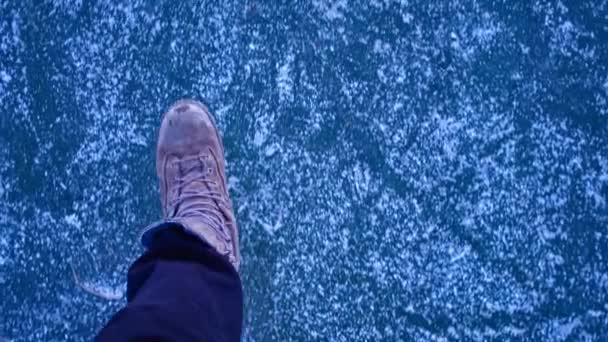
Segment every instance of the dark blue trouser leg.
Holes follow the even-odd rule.
[[[147,251],[131,267],[128,274],[127,306],[121,310],[110,320],[96,338],[100,341],[120,341],[141,340],[172,341],[239,341],[242,327],[242,314],[243,298],[239,275],[227,260],[205,243],[175,228],[161,231],[156,234]]]

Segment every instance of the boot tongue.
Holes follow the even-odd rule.
[[[177,171],[175,181],[177,191],[175,199],[176,203],[173,219],[179,221],[186,230],[204,239],[221,254],[228,256],[232,263],[236,262],[235,256],[231,255],[232,238],[226,225],[232,224],[233,219],[224,207],[227,206],[225,195],[221,184],[222,180],[218,173],[218,167],[213,158],[202,155],[198,157],[186,158],[176,161]]]
[[[211,218],[211,222],[220,221],[225,222],[226,216],[221,207],[220,203],[223,196],[217,183],[219,180],[213,175],[217,174],[216,167],[211,159],[202,157],[184,159],[179,162],[179,178],[177,181],[179,189],[176,200],[177,204],[175,209],[174,216],[181,217],[204,217],[203,221],[209,221]],[[221,230],[224,227],[216,227]]]
[[[199,173],[203,175],[205,171],[204,168],[205,166],[202,160],[204,158],[200,157],[189,156],[181,159],[176,160],[179,170],[179,176],[183,178],[187,177],[194,172]]]
[[[187,182],[189,184],[182,184],[181,192],[185,192],[205,190],[203,191],[211,191],[212,189],[208,182],[214,180],[210,178],[210,174],[209,170],[212,164],[202,156],[198,157],[189,157],[183,159],[178,162],[179,171],[178,172],[179,177],[183,182]]]

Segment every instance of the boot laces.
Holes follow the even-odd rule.
[[[226,219],[222,210],[228,207],[226,196],[221,192],[218,182],[211,177],[212,168],[207,166],[203,160],[209,157],[204,155],[192,158],[182,159],[175,162],[181,170],[182,165],[198,159],[199,163],[191,163],[183,172],[179,172],[174,184],[174,193],[170,202],[170,208],[173,208],[173,216],[188,217],[195,217],[202,222],[222,235],[226,241],[230,239],[226,231]],[[196,183],[200,183],[203,186],[190,186]]]

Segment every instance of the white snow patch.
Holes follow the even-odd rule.
[[[391,48],[391,46],[390,44],[379,39],[378,39],[374,41],[373,52],[377,54],[381,54],[389,52]]]
[[[370,189],[371,178],[369,166],[368,168],[367,165],[358,164],[353,168],[353,173],[352,180],[359,198],[363,199]]]
[[[451,263],[453,263],[467,256],[467,255],[470,251],[470,246],[465,246],[461,252],[457,255],[451,258]]]
[[[263,130],[257,130],[254,135],[253,144],[256,146],[260,147],[266,140],[268,133],[267,131],[262,129]]]
[[[563,323],[557,320],[553,322],[554,330],[554,337],[559,341],[563,341],[567,339],[571,334],[573,330],[582,324],[579,318],[575,318],[567,322]]]
[[[265,156],[267,157],[271,157],[277,152],[281,150],[281,146],[277,143],[274,143],[266,147],[265,152]]]
[[[7,72],[3,70],[4,71],[0,71],[0,79],[5,83],[11,82],[12,78]]]
[[[281,102],[288,100],[293,98],[293,80],[290,74],[291,74],[293,68],[293,64],[295,57],[293,53],[287,55],[282,66],[279,68],[276,80],[279,93],[279,98]]]
[[[253,143],[255,147],[261,147],[268,139],[270,135],[271,129],[274,123],[274,118],[270,112],[263,111],[255,114],[257,115],[256,120],[256,129],[254,134]]]
[[[70,215],[66,215],[64,218],[65,222],[70,225],[78,228],[81,227],[81,222],[75,213]]]
[[[328,1],[323,1],[317,0],[312,3],[318,10],[323,13],[326,18],[330,20],[342,19],[344,18],[343,11],[348,5],[347,0],[338,0],[328,5]]]
[[[283,227],[282,218],[282,214],[281,212],[276,222],[273,224],[263,221],[257,217],[252,217],[253,220],[262,226],[263,229],[270,235],[275,235],[273,234],[279,230],[279,229]]]

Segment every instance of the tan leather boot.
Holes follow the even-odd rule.
[[[223,144],[217,128],[206,106],[194,100],[180,100],[171,106],[163,118],[158,136],[156,162],[157,172],[160,182],[161,202],[165,219],[146,228],[142,236],[142,242],[147,245],[156,231],[172,226],[180,226],[187,232],[205,241],[227,258],[238,272],[240,262],[240,256],[238,238],[238,230],[231,201],[228,193]]]

